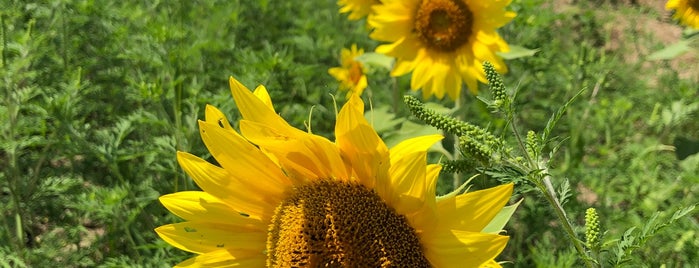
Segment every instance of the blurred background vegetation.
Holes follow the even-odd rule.
[[[345,101],[326,69],[339,65],[340,49],[354,43],[370,52],[378,44],[368,38],[364,21],[348,21],[333,1],[91,1],[87,0],[35,1],[3,0],[0,5],[1,46],[0,147],[0,267],[61,267],[168,266],[185,259],[188,255],[158,239],[153,228],[179,220],[160,205],[156,198],[163,194],[196,188],[176,164],[176,149],[209,158],[195,125],[207,103],[219,107],[234,123],[238,120],[228,87],[227,77],[234,76],[251,89],[262,83],[268,88],[277,110],[294,125],[303,129],[313,106],[312,131],[332,139],[334,100]],[[519,16],[500,32],[508,43],[539,50],[534,56],[508,61],[510,72],[505,76],[506,84],[517,89],[518,122],[525,129],[542,130],[550,114],[581,89],[587,89],[569,109],[554,133],[562,143],[552,173],[569,181],[573,196],[565,205],[576,224],[582,226],[585,208],[597,207],[605,234],[603,241],[613,243],[628,227],[639,226],[658,210],[664,218],[677,208],[699,202],[699,58],[689,53],[673,60],[646,61],[648,55],[681,38],[682,27],[675,25],[660,1],[580,1],[514,0],[510,8]],[[525,200],[506,228],[512,240],[499,260],[512,261],[505,267],[563,267],[580,265],[550,210],[534,192],[520,192]],[[698,216],[694,213],[652,237],[630,265],[678,267],[691,267],[699,259]],[[408,89],[409,76],[392,80],[380,67],[370,72],[370,88],[364,96],[378,112],[392,105],[392,88]],[[464,115],[482,126],[503,124],[485,106],[466,94],[470,100]],[[386,138],[411,126],[402,107],[392,127],[381,131]],[[439,182],[442,193],[449,190],[449,182]],[[476,183],[489,184],[487,176],[481,176]]]

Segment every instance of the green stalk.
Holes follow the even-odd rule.
[[[528,162],[531,168],[532,167],[536,167],[538,166],[530,156],[526,149],[526,146],[521,136],[517,130],[515,123],[514,116],[510,115],[508,110],[508,114],[507,119],[509,122],[509,124],[513,133],[516,138],[518,144]]]
[[[465,98],[460,93],[455,102],[455,112],[456,110],[455,119],[458,121],[464,121],[464,113],[461,112],[461,109],[466,106],[465,103]],[[459,160],[459,154],[457,150],[459,147],[459,136],[455,134],[454,137],[453,147],[453,151],[451,159],[454,160]],[[458,172],[454,172],[453,175],[453,186],[454,190],[458,189],[461,185],[461,178]]]
[[[544,176],[540,181],[538,177],[531,179],[535,184],[537,188],[544,196],[553,209],[562,225],[564,230],[569,237],[581,259],[585,262],[586,267],[591,268],[595,267],[586,253],[582,244],[575,233],[572,225],[569,220],[563,207],[561,206],[554,188],[551,182],[551,177],[548,173],[547,167],[539,165],[538,160],[533,159],[526,150],[526,146],[521,136],[517,130],[516,124],[514,118],[514,113],[512,107],[507,107],[506,116],[508,122],[520,148],[529,164],[530,171],[539,171],[543,172]]]
[[[595,266],[590,260],[589,256],[586,253],[583,245],[579,239],[578,239],[573,227],[569,220],[565,211],[559,201],[554,188],[551,182],[551,176],[547,173],[548,171],[546,167],[537,167],[537,170],[541,170],[545,175],[541,180],[534,178],[533,180],[536,186],[546,199],[553,209],[562,225],[564,230],[573,244],[579,256],[588,268],[594,268]]]
[[[15,132],[17,124],[17,117],[19,112],[20,102],[14,93],[9,84],[3,87],[5,90],[5,100],[7,107],[8,116],[6,133],[3,138],[11,142],[12,145],[4,151],[7,156],[7,164],[8,188],[10,192],[13,208],[15,227],[15,234],[17,238],[12,244],[19,253],[19,255],[24,259],[24,232],[22,224],[22,217],[21,200],[19,191],[21,178],[21,173],[18,166],[17,154],[18,148],[17,137]],[[2,30],[3,44],[2,57],[3,67],[7,66],[6,48],[7,48],[6,26],[5,25],[4,14],[0,14],[0,22]],[[3,220],[8,238],[12,237],[11,228],[7,222]],[[28,31],[31,32],[31,23]]]
[[[580,257],[588,268],[594,268],[595,266],[585,252],[584,248],[581,242],[577,237],[569,220],[568,219],[564,210],[555,196],[555,192],[553,188],[549,188],[550,184],[541,183],[546,179],[550,179],[550,175],[546,175],[542,181],[534,180],[537,187],[541,192],[554,209],[557,216],[562,224],[563,228],[569,237]]]
[[[176,90],[175,97],[175,102],[173,106],[174,111],[173,111],[175,122],[175,138],[176,146],[177,150],[181,150],[182,142],[182,122],[181,118],[182,114],[181,106],[182,102],[182,90],[181,85],[177,86],[176,86],[175,92]],[[175,176],[174,191],[175,192],[179,191],[179,172],[177,172]],[[186,182],[182,184],[186,186]]]
[[[2,44],[3,44],[1,56],[2,58],[2,67],[7,66],[6,58],[8,57],[6,56],[7,50],[7,46],[6,27],[4,18],[4,14],[0,14],[0,27],[2,38]]]
[[[392,79],[392,90],[393,96],[392,105],[393,111],[396,116],[399,114],[399,108],[402,103],[401,101],[402,99],[402,95],[400,89],[399,89],[397,84],[397,80],[395,77],[391,77]]]

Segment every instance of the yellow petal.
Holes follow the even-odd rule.
[[[202,138],[209,151],[222,167],[229,171],[229,174],[238,179],[254,185],[270,194],[280,195],[290,184],[290,182],[277,165],[264,155],[261,151],[238,134],[237,132],[221,128],[216,125],[201,121],[199,121],[199,126]]]
[[[176,265],[175,268],[182,267],[190,268],[209,267],[265,267],[266,257],[261,253],[234,253],[227,250],[218,250],[216,251],[208,252],[189,259]]]
[[[177,152],[177,159],[180,165],[184,170],[196,183],[199,187],[208,193],[224,202],[229,206],[240,212],[246,213],[252,217],[259,219],[272,212],[277,204],[277,201],[270,198],[266,199],[265,195],[260,195],[255,193],[255,185],[249,185],[249,182],[232,177],[225,169],[215,166],[195,156],[185,152]]]
[[[199,222],[182,222],[159,227],[155,229],[158,235],[169,244],[183,250],[199,254],[224,249],[229,250],[255,251],[262,252],[266,246],[266,242],[267,232],[234,225]]]
[[[516,15],[516,13],[504,11],[505,7],[509,4],[504,1],[497,2],[493,1],[472,1],[469,5],[469,7],[473,7],[478,12],[474,12],[474,23],[473,27],[479,29],[489,29],[500,28],[512,20]]]
[[[666,4],[665,6],[666,10],[670,10],[675,8],[679,6],[680,0],[669,0]]]
[[[439,216],[439,225],[436,229],[451,229],[478,232],[484,228],[510,199],[514,185],[510,183],[487,189],[444,198],[437,201],[437,213]]]
[[[386,3],[379,5],[375,5],[373,8],[375,12],[374,14],[383,14],[380,16],[370,15],[367,22],[374,30],[371,34],[371,38],[376,40],[392,42],[401,37],[402,36],[410,35],[413,28],[413,17],[416,12],[414,9],[419,3],[413,0],[409,0],[403,1],[394,2],[390,4]]]
[[[210,105],[206,105],[205,112],[205,121],[209,123],[215,124],[225,129],[232,130],[233,130],[229,122],[223,113],[215,107]]]
[[[406,215],[412,225],[419,233],[433,226],[437,223],[436,202],[435,195],[436,185],[442,166],[439,164],[431,164],[426,166],[426,173],[424,195],[424,203],[422,207],[413,214],[408,214]]]
[[[293,132],[280,132],[276,129],[260,123],[241,119],[240,124],[241,132],[245,133],[246,138],[267,152],[273,154],[286,173],[290,176],[297,179],[302,178],[310,179],[323,178],[328,178],[347,179],[347,168],[340,156],[340,152],[336,145],[322,137],[297,130]]]
[[[438,99],[442,99],[447,91],[453,90],[456,91],[460,91],[460,84],[458,89],[452,88],[446,88],[444,85],[447,75],[452,72],[449,66],[439,59],[435,59],[433,64],[429,65],[429,71],[431,75],[429,83],[424,86],[424,88],[430,88],[433,93]]]
[[[265,231],[267,226],[258,219],[242,216],[235,209],[219,199],[205,192],[197,191],[185,191],[164,195],[159,198],[160,202],[172,213],[188,221],[205,221],[215,223],[228,224],[255,229],[259,231]]]
[[[270,108],[271,104],[267,104],[238,81],[231,76],[229,80],[232,94],[241,114],[244,119],[258,122],[279,130],[287,130],[292,127],[288,125],[288,123],[278,115]],[[261,92],[259,92],[260,95],[265,95]]]
[[[424,59],[426,60],[416,65],[413,71],[411,81],[411,86],[410,84],[411,89],[416,90],[422,88],[429,81],[434,77],[433,73],[431,69],[433,65],[432,61],[429,57]]]
[[[428,181],[426,178],[426,171],[425,167],[426,159],[426,151],[436,142],[444,138],[442,135],[426,135],[405,140],[390,149],[390,155],[391,165],[389,171],[394,197],[399,197],[401,201],[396,205],[401,207],[402,213],[408,214],[419,208],[427,200],[434,200],[434,184],[437,181]],[[427,193],[431,191],[431,194]]]
[[[355,86],[351,92],[348,92],[348,94],[355,94],[359,96],[363,93],[364,89],[366,89],[368,85],[367,77],[366,75],[362,75],[356,86]]]
[[[344,67],[348,66],[349,61],[353,60],[353,58],[352,51],[348,49],[344,48],[342,48],[341,51],[341,62]],[[356,45],[353,45],[353,48],[356,48]]]
[[[390,149],[390,153],[392,165],[400,159],[411,153],[416,152],[424,152],[428,150],[432,145],[438,141],[442,140],[444,137],[438,133],[433,135],[426,135],[408,139],[401,142]]]
[[[501,268],[502,266],[494,260],[492,259],[487,262],[481,265],[480,268]]]
[[[474,42],[473,45],[473,52],[475,57],[481,61],[488,61],[492,62],[499,58],[495,53],[491,47],[487,45],[480,42]]]
[[[426,179],[428,187],[425,192],[426,196],[427,194],[426,200],[430,201],[435,202],[436,188],[437,181],[439,177],[439,174],[442,168],[442,165],[438,164],[429,164],[431,165],[427,165],[426,172]]]
[[[477,80],[472,78],[473,77],[469,77],[465,79],[464,79],[470,92],[474,94],[477,94],[478,90],[478,82]]]
[[[459,73],[456,67],[451,67],[449,72],[445,78],[445,83],[444,87],[446,90],[446,92],[451,99],[456,100],[460,93],[462,88],[463,82]]]
[[[336,80],[341,81],[345,81],[349,80],[349,71],[346,69],[338,67],[333,67],[328,70],[328,73],[333,76]]]
[[[399,214],[410,214],[421,208],[424,204],[425,198],[425,192],[427,188],[426,173],[426,152],[414,152],[406,155],[390,166],[389,172],[392,182],[392,194],[389,198],[389,204],[393,206]]]
[[[350,162],[359,181],[369,188],[373,188],[377,180],[387,183],[387,173],[389,164],[389,158],[388,149],[384,143],[375,131],[369,124],[363,116],[364,108],[364,104],[357,95],[353,95],[340,111],[337,118],[335,128],[336,143],[345,158]],[[383,184],[377,191],[381,192],[387,190]]]
[[[493,259],[502,252],[508,240],[507,236],[488,234],[474,232],[451,230],[442,231],[422,236],[425,249],[425,255],[434,267],[446,268],[477,267],[484,264]]]
[[[260,85],[254,90],[253,94],[273,112],[276,114],[273,105],[271,98],[268,93],[265,86],[264,85]]]

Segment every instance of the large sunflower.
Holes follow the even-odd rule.
[[[340,13],[350,13],[347,19],[354,20],[362,19],[361,18],[370,14],[374,5],[382,4],[380,0],[338,0],[337,5],[341,6]]]
[[[403,141],[389,150],[363,116],[364,104],[357,95],[352,95],[339,112],[335,128],[336,142],[292,127],[275,112],[266,89],[260,86],[253,93],[231,77],[230,82],[233,95],[243,119],[239,123],[242,136],[232,128],[222,112],[211,106],[206,107],[206,120],[198,122],[202,139],[220,167],[185,152],[177,152],[177,159],[182,167],[204,191],[186,191],[162,196],[160,200],[166,208],[187,221],[158,227],[155,231],[169,244],[198,255],[179,264],[179,267],[219,266],[274,267],[399,267],[457,267],[498,266],[493,260],[505,247],[509,237],[482,230],[510,199],[512,184],[461,194],[453,193],[443,197],[435,198],[435,185],[441,166],[434,164],[426,165],[426,149],[443,137],[438,135],[424,136]]]
[[[666,4],[666,10],[675,10],[673,17],[674,19],[678,19],[683,24],[694,28],[699,30],[699,0],[669,0]]]
[[[342,67],[334,67],[329,69],[327,72],[340,82],[340,90],[348,90],[348,94],[356,94],[361,95],[364,89],[368,86],[367,77],[362,63],[356,60],[357,57],[364,54],[364,50],[357,48],[356,44],[353,44],[350,49],[343,48],[341,51],[341,63]]]
[[[374,13],[369,16],[368,23],[374,29],[370,38],[393,43],[379,46],[376,51],[398,59],[391,73],[392,76],[400,76],[412,71],[411,88],[415,90],[421,89],[424,98],[434,95],[440,99],[446,94],[452,99],[457,100],[464,82],[472,92],[477,93],[478,81],[487,82],[481,65],[485,61],[490,61],[498,72],[504,73],[508,69],[496,52],[508,51],[509,47],[496,31],[515,17],[515,13],[504,11],[510,0],[384,0],[382,5],[374,6]]]

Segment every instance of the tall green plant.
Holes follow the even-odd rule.
[[[543,132],[537,135],[533,130],[523,136],[515,121],[517,111],[513,105],[514,101],[507,91],[503,79],[487,61],[484,67],[491,91],[492,99],[480,98],[494,113],[502,115],[514,136],[515,145],[511,148],[504,137],[496,137],[489,131],[466,122],[451,117],[438,114],[427,108],[415,97],[405,96],[405,102],[411,111],[417,118],[434,127],[458,136],[458,147],[464,159],[446,162],[445,170],[453,172],[463,172],[475,169],[482,173],[488,174],[503,182],[517,182],[521,186],[529,185],[540,195],[557,217],[560,228],[566,235],[571,246],[577,253],[579,263],[583,263],[587,267],[604,267],[608,263],[615,267],[620,267],[634,262],[631,252],[643,246],[647,240],[663,228],[672,224],[686,216],[695,209],[695,204],[680,208],[668,219],[659,222],[657,212],[642,228],[642,232],[635,232],[636,227],[632,227],[625,232],[613,250],[610,244],[599,242],[604,231],[599,222],[599,217],[594,209],[588,209],[586,218],[584,238],[578,231],[583,226],[576,226],[563,205],[571,198],[569,181],[555,178],[550,171],[552,160],[561,144],[552,135],[553,130],[570,105],[583,91],[579,91],[576,95],[565,103],[550,117]],[[552,148],[547,153],[544,148]]]

